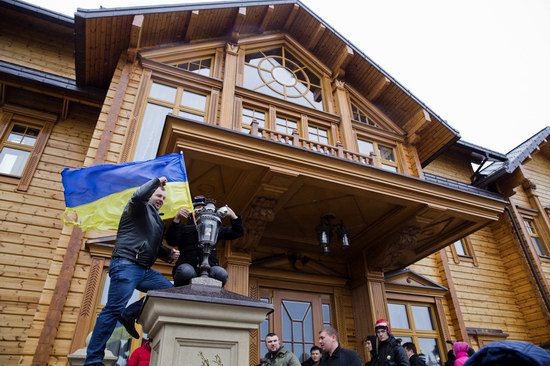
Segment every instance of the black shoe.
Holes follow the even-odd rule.
[[[126,330],[133,338],[137,339],[141,338],[135,327],[135,321],[133,320],[128,319],[122,314],[118,316],[118,321],[123,325]]]

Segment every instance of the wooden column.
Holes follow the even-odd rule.
[[[334,98],[336,102],[338,110],[340,114],[340,136],[343,141],[341,142],[346,150],[357,152],[357,148],[354,137],[351,119],[352,116],[345,88],[345,83],[339,80],[335,80],[336,89],[334,93]]]
[[[236,251],[233,243],[229,242],[225,246],[226,265],[226,269],[229,275],[228,281],[225,286],[225,289],[242,295],[249,296],[249,269],[251,262],[251,255],[247,252]]]
[[[384,275],[381,271],[368,270],[366,264],[366,259],[363,254],[362,264],[360,260],[353,263],[357,271],[361,271],[360,267],[363,267],[364,275],[360,276],[354,280],[352,291],[352,296],[353,310],[355,322],[356,340],[356,347],[363,359],[366,359],[366,350],[363,343],[368,335],[374,335],[374,324],[377,319],[388,319],[387,308],[387,303],[385,291]]]
[[[234,113],[234,100],[236,80],[237,73],[238,55],[239,46],[228,43],[226,46],[225,70],[221,96],[221,109],[219,125],[222,127],[233,129],[235,128]]]

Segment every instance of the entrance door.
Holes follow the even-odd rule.
[[[265,335],[269,332],[275,332],[283,341],[285,348],[293,352],[301,362],[305,361],[309,356],[310,348],[317,344],[318,334],[325,326],[330,326],[332,318],[330,296],[323,294],[307,293],[282,290],[275,290],[263,289],[261,298],[265,301],[272,298],[274,309],[274,315],[260,327],[261,338],[262,346],[260,347],[262,358],[267,350],[264,343]]]

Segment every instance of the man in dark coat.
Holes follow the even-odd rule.
[[[118,320],[134,338],[140,338],[134,324],[141,308],[143,300],[137,301],[125,308],[135,289],[144,292],[151,290],[169,288],[173,287],[171,283],[158,272],[150,268],[158,257],[168,262],[176,261],[179,256],[179,250],[166,248],[162,244],[164,225],[159,213],[159,209],[163,206],[166,195],[164,188],[167,182],[166,177],[154,178],[137,189],[125,207],[120,220],[115,244],[109,268],[110,284],[107,302],[98,317],[87,350],[87,355],[84,365],[103,365],[104,351],[108,340],[115,328]]]
[[[182,209],[178,211],[171,225],[169,226],[166,237],[167,243],[172,246],[177,246],[180,252],[180,256],[173,269],[174,284],[176,287],[180,286],[187,285],[191,279],[197,277],[200,272],[199,269],[204,254],[199,246],[198,233],[194,220],[187,209]],[[240,216],[236,215],[232,209],[227,206],[227,215],[231,221],[231,227],[221,227],[218,236],[218,240],[232,240],[241,237],[244,233],[244,228]],[[219,266],[216,249],[213,248],[209,256],[209,263],[211,267],[209,275],[213,278],[219,280],[224,286],[229,276],[223,267]],[[204,208],[207,202],[206,196],[198,196],[193,199],[193,204],[195,212],[197,212]],[[185,225],[183,221],[187,222]]]
[[[337,332],[333,327],[326,327],[319,334],[319,343],[324,352],[321,361],[321,366],[362,366],[362,362],[357,353],[351,350],[340,347]]]
[[[397,340],[391,333],[391,328],[389,322],[383,318],[376,321],[375,327],[376,335],[378,339],[377,348],[372,350],[373,357],[368,366],[409,366],[409,361],[404,349]]]
[[[426,366],[425,362],[417,353],[416,345],[411,342],[407,342],[403,344],[403,348],[405,349],[406,354],[407,354],[410,366]]]

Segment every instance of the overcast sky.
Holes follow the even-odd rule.
[[[354,0],[301,0],[304,4],[369,57],[460,133],[463,140],[503,153],[507,152],[550,124],[550,0]],[[93,9],[101,7],[109,8],[148,5],[200,2],[207,1],[139,0],[32,0],[27,2],[73,17],[77,8]]]

